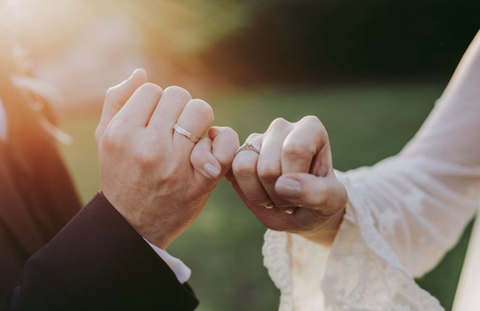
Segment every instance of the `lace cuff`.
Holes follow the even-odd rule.
[[[329,249],[309,241],[297,235],[268,230],[265,235],[265,243],[263,248],[264,262],[274,283],[281,292],[279,311],[328,310],[417,311],[431,310],[435,311],[443,309],[435,298],[418,286],[411,275],[403,267],[395,254],[377,231],[368,208],[368,204],[362,196],[357,196],[354,185],[351,185],[343,174],[338,178],[346,185],[350,199],[344,219],[331,249]]]

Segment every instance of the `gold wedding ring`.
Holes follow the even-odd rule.
[[[187,138],[194,143],[198,143],[198,142],[200,139],[182,127],[178,124],[175,124],[173,127],[174,130],[178,133]]]

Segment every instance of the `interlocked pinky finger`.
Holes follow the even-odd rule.
[[[239,152],[235,157],[232,167],[233,174],[238,185],[242,191],[247,201],[252,205],[258,205],[260,206],[271,201],[257,175],[257,163],[259,155],[253,150],[246,149]]]
[[[233,129],[226,127],[212,127],[209,131],[208,135],[212,142],[212,153],[222,166],[225,173],[231,169],[235,154],[236,151],[239,147],[239,140],[238,135]]]
[[[221,174],[222,170],[222,166],[212,153],[212,140],[208,138],[204,137],[196,144],[191,154],[191,162],[193,167],[197,173],[206,178],[211,180],[215,180],[219,178]]]

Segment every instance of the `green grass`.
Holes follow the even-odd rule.
[[[320,117],[328,129],[332,144],[335,168],[344,170],[372,164],[399,151],[413,136],[434,105],[434,101],[441,95],[442,86],[434,84],[416,85],[390,85],[356,88],[349,87],[330,89],[252,90],[211,95],[207,99],[214,107],[216,118],[215,125],[229,125],[239,132],[242,142],[251,132],[264,132],[273,118],[280,117],[295,121],[306,115],[316,115]],[[199,311],[236,310],[262,311],[278,309],[278,292],[270,280],[262,263],[261,249],[264,229],[242,204],[228,184],[223,181],[216,190],[197,222],[170,246],[169,251],[184,260],[193,270],[191,282],[202,302]],[[93,132],[98,120],[98,115],[88,115],[67,121],[61,126],[74,137],[74,145],[62,147],[62,151],[72,172],[81,195],[85,201],[92,197],[99,187],[98,170]],[[418,282],[438,297],[446,309],[450,309],[466,245],[466,236],[458,248],[449,254],[439,267]]]

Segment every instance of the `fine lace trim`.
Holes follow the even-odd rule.
[[[267,230],[265,237],[265,242],[262,250],[264,257],[264,264],[267,268],[270,276],[275,285],[280,291],[280,304],[279,311],[289,311],[294,310],[293,298],[293,285],[290,267],[290,257],[288,243],[289,245],[289,237],[286,233]]]
[[[264,263],[274,283],[281,293],[279,311],[285,311],[342,310],[363,311],[367,310],[376,311],[433,311],[444,310],[436,299],[416,284],[413,278],[403,267],[398,258],[378,232],[374,225],[374,221],[363,198],[355,195],[355,190],[346,180],[342,181],[347,187],[350,199],[344,220],[330,251],[325,250],[323,255],[319,255],[319,245],[292,234],[268,230],[265,235],[265,243],[263,247]],[[317,288],[304,288],[312,297],[300,296],[294,285],[301,288],[303,284],[316,284]],[[295,261],[304,263],[306,269],[310,269],[310,273],[299,273],[295,267]],[[318,278],[318,271],[323,266],[327,267]],[[297,244],[302,244],[302,250],[297,252]]]

